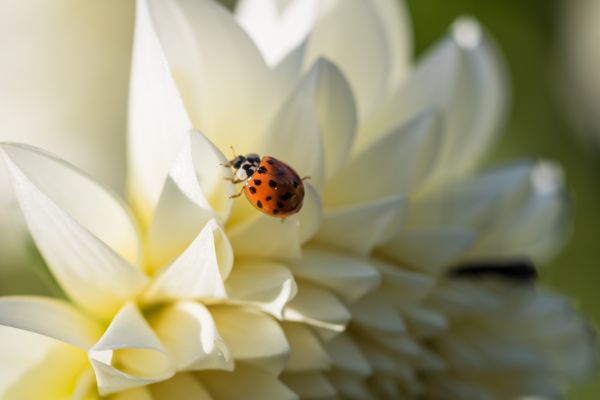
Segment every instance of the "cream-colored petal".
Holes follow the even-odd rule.
[[[311,284],[304,282],[298,282],[298,293],[286,307],[283,315],[285,320],[299,322],[303,322],[321,328],[335,332],[340,332],[344,330],[351,317],[349,312],[345,305],[334,295],[328,291]]]
[[[89,349],[101,335],[101,327],[93,320],[65,301],[48,298],[38,297],[12,296],[0,298],[0,325],[7,326],[33,332],[59,340],[85,350]]]
[[[409,267],[436,274],[456,261],[472,246],[475,238],[475,233],[467,228],[450,227],[436,229],[410,230],[400,233],[393,239],[377,249],[377,253]]]
[[[151,392],[148,388],[144,387],[138,387],[140,388],[135,388],[127,390],[108,396],[108,400],[155,400]]]
[[[283,370],[289,351],[289,346],[282,330],[278,323],[269,316],[257,310],[235,306],[212,306],[210,310],[220,333],[225,343],[229,347],[232,356],[236,361],[237,370],[237,361],[241,361],[258,366],[260,368],[273,374],[278,374]]]
[[[263,131],[274,112],[280,99],[273,95],[269,78],[269,70],[254,44],[225,8],[216,2],[208,0],[195,1],[185,0],[166,2],[159,0],[150,0],[149,5],[154,24],[194,126],[200,130],[224,152],[232,145],[243,154],[256,151],[256,139]]]
[[[361,256],[367,255],[378,244],[389,240],[391,234],[397,230],[396,225],[400,224],[405,211],[407,200],[404,196],[392,196],[372,202],[345,207],[326,210],[320,229],[314,238],[316,242],[333,246]]]
[[[305,192],[305,196],[302,208],[298,215],[299,219],[300,229],[299,235],[302,243],[305,243],[311,239],[318,232],[323,216],[323,209],[320,196],[316,189],[315,189],[311,183],[304,181]]]
[[[337,207],[348,206],[352,204],[371,201],[385,197],[400,194],[408,194],[424,182],[433,170],[443,138],[443,125],[440,113],[436,110],[426,110],[409,121],[392,130],[385,135],[378,138],[358,151],[341,170],[328,181],[323,196],[325,204],[329,207]]]
[[[418,337],[425,338],[432,337],[441,334],[448,329],[449,322],[447,317],[440,311],[432,307],[425,307],[418,304],[405,304],[400,307],[402,315],[405,320],[410,332]]]
[[[9,400],[36,399],[68,399],[72,398],[74,388],[82,371],[87,365],[85,351],[64,343],[36,334],[21,331],[10,328],[2,327],[0,335],[2,342],[2,366],[0,366],[0,395],[2,399]]]
[[[95,372],[99,393],[105,395],[161,381],[170,378],[175,372],[175,366],[169,354],[135,305],[129,302],[122,307],[98,342],[89,350],[88,355]]]
[[[177,370],[193,370],[216,369],[233,370],[233,362],[229,350],[218,332],[214,321],[208,309],[200,303],[188,301],[181,301],[165,307],[150,317],[150,323],[154,331],[173,358]]]
[[[129,130],[128,134],[129,146],[129,193],[131,200],[144,223],[149,223],[169,170],[188,132],[192,126],[166,61],[164,52],[159,41],[155,27],[150,15],[146,0],[137,0],[134,47],[130,87],[129,108]]]
[[[302,258],[292,263],[291,268],[294,275],[306,281],[331,289],[344,300],[348,302],[353,302],[377,286],[380,282],[379,272],[368,262],[361,258],[349,256],[345,254],[319,246],[309,246],[304,248]]]
[[[386,33],[378,17],[378,13],[370,2],[358,0],[335,0],[322,5],[319,20],[312,32],[308,44],[306,65],[309,65],[321,56],[328,58],[340,68],[348,78],[356,98],[360,117],[367,116],[386,93],[386,86],[390,72],[390,56],[386,47]]]
[[[281,377],[281,381],[286,385],[302,399],[333,399],[337,393],[334,386],[332,385],[324,374],[316,372],[307,372],[305,373],[284,373]]]
[[[365,124],[358,137],[359,146],[364,145],[395,126],[430,107],[437,107],[441,109],[446,118],[446,124],[444,144],[438,162],[436,173],[438,179],[462,173],[475,165],[494,138],[504,115],[507,94],[504,69],[495,48],[477,23],[470,19],[461,19],[453,25],[451,34],[426,54],[409,79],[400,85],[389,101],[377,111],[376,115]]]
[[[359,329],[371,332],[378,332],[384,334],[402,334],[406,332],[406,325],[399,312],[387,299],[381,292],[375,292],[365,296],[349,306],[352,314],[352,321]]]
[[[334,370],[327,375],[329,380],[334,386],[339,394],[342,398],[361,399],[371,399],[375,398],[374,395],[367,386],[365,381],[361,379],[357,379],[354,375],[338,370]]]
[[[331,365],[331,360],[315,333],[307,326],[301,323],[283,322],[282,327],[290,346],[290,353],[285,370],[286,373],[292,373],[324,371],[329,369]]]
[[[243,0],[236,3],[235,15],[238,22],[252,38],[254,42],[260,50],[267,63],[272,66],[277,65],[289,54],[303,42],[313,27],[317,17],[319,5],[318,0],[295,0],[291,1],[271,0]]]
[[[273,400],[297,400],[298,396],[280,382],[276,376],[255,366],[242,363],[238,363],[234,372],[203,372],[198,375],[201,381],[215,399],[220,399]]]
[[[192,374],[180,373],[169,380],[150,386],[150,390],[155,400],[170,400],[174,399],[181,400],[212,400],[213,398],[209,393],[205,386],[196,378]]]
[[[24,145],[4,144],[0,150],[11,174],[14,187],[31,234],[54,276],[68,295],[83,307],[99,316],[108,317],[117,310],[121,303],[138,293],[146,282],[146,278],[140,270],[131,263],[138,263],[139,245],[134,223],[123,205],[102,187],[69,165],[38,150]]]
[[[372,369],[368,361],[361,350],[357,345],[351,334],[347,332],[345,332],[338,335],[332,339],[324,343],[324,345],[333,362],[336,369],[350,373],[359,377],[367,377],[372,373]]]
[[[166,300],[181,299],[222,298],[227,297],[223,281],[230,273],[233,263],[233,251],[226,235],[215,221],[210,220],[186,250],[170,264],[158,273],[143,295],[144,301],[152,303]]]
[[[249,303],[269,313],[277,318],[281,319],[283,310],[287,303],[296,295],[297,289],[294,277],[288,268],[284,265],[276,262],[249,260],[243,260],[236,262],[235,267],[225,283],[225,287],[229,298],[229,302],[249,305]]]

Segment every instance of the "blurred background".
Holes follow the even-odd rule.
[[[520,158],[541,158],[554,160],[563,166],[572,201],[573,217],[571,237],[565,248],[552,262],[541,269],[542,278],[546,285],[570,296],[597,327],[600,321],[600,0],[512,0],[496,1],[464,0],[407,0],[412,17],[417,56],[443,35],[458,16],[467,15],[476,17],[495,39],[505,58],[511,76],[513,101],[507,127],[486,163],[492,165]],[[37,144],[75,163],[117,190],[122,189],[124,177],[114,173],[123,170],[124,154],[106,152],[107,158],[103,160],[87,156],[86,150],[124,149],[126,97],[133,14],[133,1],[107,0],[100,2],[82,2],[78,0],[31,0],[19,3],[9,0],[0,0],[0,51],[16,57],[3,57],[0,68],[0,140],[22,140],[38,126],[43,126],[46,135],[36,137]],[[52,279],[36,270],[19,282],[10,277],[11,270],[0,271],[0,294],[19,293],[27,286],[29,292],[44,291],[53,286],[41,283]],[[13,212],[0,214],[0,264],[20,267],[11,261],[11,251],[18,248],[27,238],[3,233],[1,228],[20,223],[16,206]],[[571,394],[570,400],[594,400],[600,398],[600,374]],[[3,179],[0,175],[0,206],[7,211],[6,196],[2,193]],[[50,106],[48,100],[61,95],[63,100]],[[236,0],[222,0],[230,8]],[[16,35],[22,39],[17,45],[11,39]],[[35,279],[40,283],[37,289],[30,285]],[[92,59],[94,68],[84,68]]]

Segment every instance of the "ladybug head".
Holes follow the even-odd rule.
[[[235,169],[239,169],[247,158],[241,155],[238,155],[232,160],[228,163]]]

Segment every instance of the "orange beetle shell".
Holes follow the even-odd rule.
[[[258,168],[247,180],[244,186],[244,192],[246,197],[253,206],[262,212],[275,217],[284,218],[297,213],[302,207],[305,192],[303,182],[296,172],[290,166],[270,156],[266,156],[262,158]]]

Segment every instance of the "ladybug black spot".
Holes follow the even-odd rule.
[[[299,184],[297,180],[293,180],[292,184],[294,188],[297,188]]]
[[[256,192],[256,188],[252,186],[249,186],[249,191],[253,194],[257,193]]]
[[[274,215],[278,214],[280,211],[277,209],[273,209],[273,211],[272,211]]]
[[[258,171],[259,174],[263,174],[267,172],[267,170],[264,166],[260,166],[262,167],[259,167],[257,171]]]
[[[273,188],[277,187],[277,182],[273,180],[269,180],[269,186]]]
[[[256,186],[260,186],[262,182],[261,180],[257,179],[256,180],[255,178],[254,183]]]
[[[257,204],[258,208],[263,208],[263,205],[261,201],[259,200],[258,199]]]
[[[268,159],[266,162],[271,165],[274,165],[274,160],[272,159]]]
[[[272,198],[272,196],[267,196],[266,199],[266,201],[270,201]]]
[[[281,202],[277,202],[277,207],[282,208],[284,207],[284,204]]]
[[[287,192],[281,196],[281,200],[282,200],[286,201],[290,199],[293,195],[291,192]]]

